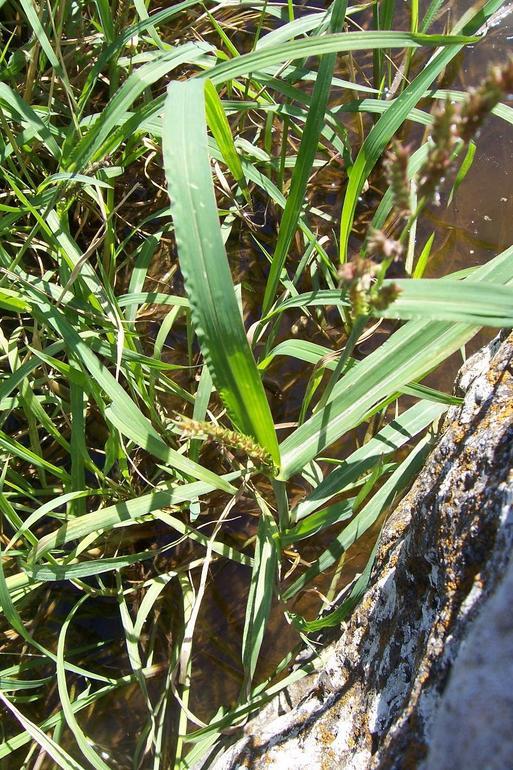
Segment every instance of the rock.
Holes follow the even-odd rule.
[[[271,704],[245,727],[243,737],[202,766],[225,770],[245,767],[284,770],[343,768],[347,770],[473,770],[506,770],[513,767],[513,618],[511,607],[513,588],[513,566],[507,568],[513,539],[513,335],[502,343],[499,338],[467,362],[457,383],[464,398],[463,406],[450,409],[440,438],[413,487],[391,515],[381,535],[371,588],[345,625],[338,640],[324,652],[323,669],[308,682],[290,687],[282,699]]]
[[[425,770],[467,770],[474,767],[483,770],[506,770],[513,766],[512,749],[513,721],[513,615],[512,607],[513,587],[513,562],[510,563],[505,576],[494,595],[485,604],[463,643],[453,667],[448,684],[435,718]]]

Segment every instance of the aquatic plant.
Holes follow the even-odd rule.
[[[143,3],[59,4],[6,1],[3,6],[0,98],[2,199],[0,203],[1,417],[0,699],[5,713],[0,759],[5,767],[190,767],[280,690],[315,668],[317,659],[289,668],[301,644],[313,645],[318,631],[340,624],[366,591],[380,523],[420,469],[432,443],[431,427],[457,399],[421,382],[484,327],[513,326],[512,248],[481,266],[426,279],[437,232],[421,247],[417,225],[431,204],[448,206],[472,164],[479,130],[490,111],[510,125],[513,110],[499,101],[512,90],[512,65],[494,66],[482,84],[469,92],[435,90],[437,81],[466,45],[477,43],[504,0],[490,0],[468,12],[444,34],[428,33],[434,23],[444,25],[446,3],[433,0],[422,19],[415,1],[406,20],[389,0],[352,7],[335,0],[326,11],[303,13],[301,5],[242,0],[220,5],[186,0],[154,13]],[[233,564],[245,576],[238,620],[220,641],[218,663],[234,682],[230,700],[204,705],[197,671],[196,658],[208,644],[207,604],[213,601],[211,573]],[[262,668],[269,618],[282,613],[296,634],[280,662]],[[353,580],[348,579],[352,545],[371,535],[367,564]],[[299,399],[280,416],[291,369],[303,371]],[[316,190],[327,173],[342,198],[321,209]],[[405,134],[410,124],[426,127],[425,142]],[[314,595],[314,618],[302,609],[302,597]]]

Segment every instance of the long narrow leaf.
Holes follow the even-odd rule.
[[[456,47],[475,42],[476,38],[466,35],[424,35],[393,31],[369,32],[358,32],[331,34],[323,36],[291,41],[275,46],[270,46],[235,58],[217,65],[200,77],[209,77],[216,85],[248,73],[290,60],[333,53],[388,48],[416,48],[427,45]]]
[[[214,86],[208,79],[205,83],[205,98],[207,122],[210,129],[218,145],[224,160],[236,180],[240,186],[248,203],[251,202],[240,159],[237,152],[229,124],[221,101]]]
[[[256,667],[264,635],[265,629],[270,612],[279,560],[279,543],[278,528],[268,507],[263,499],[259,495],[257,498],[261,511],[256,541],[254,562],[248,599],[246,607],[246,614],[243,638],[242,657],[245,674],[245,683],[248,692]]]
[[[402,279],[395,281],[386,281],[396,285],[400,292],[399,296],[388,308],[375,312],[378,316],[405,320],[410,319],[419,319],[448,320],[486,326],[511,327],[513,323],[513,287],[504,287],[487,284],[474,284],[467,281],[452,281],[440,279],[427,279],[417,280]]]
[[[308,181],[323,126],[336,60],[336,53],[325,55],[321,60],[312,96],[311,105],[308,114],[291,182],[289,194],[280,224],[279,232],[263,300],[263,315],[267,313],[273,302],[282,269],[295,232],[303,205]],[[330,32],[339,33],[344,21],[348,0],[334,0],[330,22]]]
[[[208,155],[203,82],[191,79],[185,83],[173,83],[169,90],[165,108],[163,140],[164,157],[181,268],[184,275],[195,329],[214,383],[223,400],[236,427],[243,433],[254,437],[271,455],[275,463],[279,465],[279,455],[274,425],[261,380],[245,334],[220,229]]]
[[[334,496],[338,494],[349,484],[359,479],[362,475],[379,462],[380,458],[393,452],[410,441],[421,431],[442,415],[447,408],[443,405],[437,404],[421,401],[394,419],[361,447],[357,449],[335,469],[305,498],[299,503],[295,512],[295,518],[299,521],[304,519],[322,506],[326,505]]]
[[[45,553],[55,547],[86,536],[92,532],[112,529],[115,525],[128,520],[133,520],[163,508],[167,508],[196,498],[213,490],[216,486],[200,482],[176,486],[115,504],[99,510],[79,517],[40,539],[34,553],[34,559],[38,559]],[[238,475],[235,471],[227,478],[232,479]]]
[[[15,716],[27,733],[53,760],[57,765],[65,770],[84,770],[83,766],[74,759],[51,738],[44,733],[37,725],[32,722],[6,697],[0,691],[0,699],[8,710]]]
[[[61,312],[49,304],[41,302],[37,313],[45,323],[49,322],[65,342],[70,352],[82,367],[91,374],[97,384],[101,386],[112,400],[107,410],[107,417],[118,430],[137,444],[169,465],[195,478],[214,483],[217,487],[233,493],[234,489],[216,474],[191,461],[166,444],[151,423],[108,369],[95,355]]]
[[[286,601],[291,599],[319,574],[329,569],[354,542],[375,523],[386,508],[391,505],[397,494],[405,488],[420,469],[427,455],[429,447],[429,437],[424,437],[415,448],[380,489],[355,517],[330,544],[317,560],[307,570],[282,593],[282,598]]]

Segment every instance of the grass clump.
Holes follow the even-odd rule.
[[[421,383],[424,377],[470,340],[482,326],[513,326],[511,248],[481,267],[438,279],[424,278],[434,237],[420,250],[415,233],[426,208],[454,193],[471,165],[479,128],[491,110],[511,124],[512,109],[498,102],[512,90],[512,66],[493,67],[484,83],[469,94],[432,90],[452,60],[480,34],[504,3],[490,0],[441,34],[429,32],[433,22],[444,26],[446,3],[434,2],[423,20],[416,9],[393,30],[394,3],[369,3],[355,8],[336,0],[325,10],[305,13],[300,5],[236,2],[228,6],[185,0],[155,13],[143,3],[43,4],[9,0],[1,8],[4,41],[0,95],[2,197],[0,202],[1,514],[0,601],[4,636],[0,649],[0,696],[6,716],[0,756],[4,767],[186,768],[211,751],[224,732],[235,729],[282,688],[315,668],[315,660],[289,671],[299,643],[344,619],[366,590],[373,558],[355,581],[343,583],[353,544],[375,528],[415,477],[430,447],[430,427],[456,399]],[[207,706],[201,701],[197,660],[205,641],[212,580],[222,566],[244,576],[234,640],[223,638],[218,661],[231,676],[231,695]],[[282,613],[296,635],[276,666],[261,666],[268,625]],[[320,178],[334,171],[342,200],[325,211],[313,203]],[[359,205],[371,183],[386,185],[361,233]],[[291,368],[304,369],[290,420],[281,421]],[[101,724],[128,709],[134,728],[125,735],[120,718],[109,740]],[[425,140],[407,145],[397,138],[414,124],[426,126]],[[381,327],[388,332],[366,357],[360,345]],[[311,592],[316,596],[315,617],[307,618],[300,601]]]

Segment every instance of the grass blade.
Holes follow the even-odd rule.
[[[362,599],[368,587],[377,552],[379,541],[378,537],[364,570],[360,576],[356,581],[349,594],[335,610],[312,621],[307,621],[300,616],[290,612],[290,614],[293,624],[304,634],[314,633],[324,628],[330,627],[332,628],[340,625]]]
[[[348,550],[358,538],[374,524],[387,507],[391,505],[398,493],[402,491],[420,469],[428,453],[430,437],[426,436],[420,441],[416,447],[402,463],[381,488],[334,540],[332,540],[329,546],[314,563],[295,581],[282,594],[283,601],[288,601],[292,598],[320,573],[325,571],[340,558],[343,552]]]
[[[177,486],[161,490],[129,500],[120,502],[105,508],[81,516],[40,539],[34,553],[34,560],[39,559],[44,554],[55,547],[86,536],[95,531],[109,530],[121,522],[138,518],[163,508],[168,508],[194,499],[213,490],[215,486],[199,482]],[[229,479],[235,478],[238,474],[235,472],[229,475]]]
[[[186,43],[162,54],[158,60],[144,65],[131,74],[112,99],[94,124],[64,160],[67,171],[79,171],[86,165],[97,160],[102,143],[106,140],[115,126],[128,119],[127,111],[132,105],[135,99],[147,88],[175,68],[187,62],[193,61],[203,56],[210,47],[194,43]]]
[[[251,684],[255,671],[264,635],[266,625],[270,612],[279,561],[279,532],[271,512],[262,497],[257,494],[257,501],[261,511],[256,541],[253,569],[246,611],[243,639],[242,654],[245,676],[245,695],[249,696]]]
[[[32,0],[20,0],[20,4],[37,39],[48,60],[57,73],[62,74],[62,69],[60,63],[53,49],[46,33],[42,25],[35,7]]]
[[[212,82],[208,80],[205,83],[205,99],[207,123],[215,139],[222,154],[224,160],[241,189],[247,202],[251,204],[251,201],[241,162],[236,149],[230,127],[224,111],[222,103]]]
[[[335,469],[329,473],[313,491],[299,503],[295,511],[295,520],[300,521],[328,503],[335,496],[351,483],[357,481],[363,474],[367,472],[383,458],[410,441],[421,431],[441,416],[446,410],[445,405],[424,401],[419,401],[415,405],[393,420],[364,445],[356,450]]]
[[[313,91],[310,109],[308,113],[292,179],[289,193],[281,221],[276,245],[264,295],[262,313],[266,314],[271,306],[279,283],[280,275],[296,230],[303,205],[308,181],[317,149],[319,139],[324,126],[325,114],[337,57],[335,52],[322,57]],[[344,22],[348,0],[335,0],[330,21],[330,32],[335,33],[340,31]]]
[[[400,289],[400,295],[387,309],[375,312],[377,316],[404,320],[411,319],[423,319],[444,320],[474,324],[482,326],[509,327],[513,326],[513,288],[483,284],[473,284],[466,281],[459,281],[456,285],[452,280],[432,279],[399,279],[401,280],[385,282],[394,284]]]
[[[252,437],[270,453],[275,463],[279,465],[279,455],[274,425],[263,387],[244,329],[221,234],[209,163],[205,117],[204,86],[200,80],[191,80],[184,83],[172,83],[167,98],[164,119],[163,145],[166,175],[168,182],[180,262],[190,302],[193,323],[214,383],[235,425],[243,433]]]
[[[75,716],[70,699],[66,680],[66,676],[64,664],[64,656],[66,636],[68,628],[75,613],[88,597],[86,595],[77,602],[69,613],[62,625],[59,635],[56,658],[57,683],[59,693],[60,701],[65,719],[83,755],[96,770],[110,770],[110,769],[92,747],[85,734],[82,730]]]
[[[105,411],[107,418],[121,433],[169,465],[192,477],[212,482],[219,488],[231,493],[235,489],[216,474],[191,461],[165,443],[151,423],[108,369],[96,356],[64,316],[55,308],[41,301],[38,315],[43,323],[50,323],[62,338],[75,359],[93,378],[95,383],[103,388],[111,400],[111,404]]]
[[[65,770],[86,770],[81,765],[47,735],[40,728],[21,713],[13,703],[0,691],[0,699],[4,705],[15,717],[20,723],[30,737],[39,744],[44,751],[52,758],[57,765]]]
[[[200,77],[208,77],[216,85],[246,74],[291,60],[333,53],[347,53],[351,51],[393,48],[417,48],[423,46],[460,46],[476,42],[476,38],[466,35],[425,35],[394,31],[373,32],[362,32],[340,33],[286,42],[280,45],[263,48],[217,65]],[[500,0],[492,0],[497,4]],[[449,59],[456,53],[452,53]]]
[[[337,384],[327,405],[296,430],[281,444],[282,460],[282,478],[287,479],[295,473],[300,472],[306,462],[310,461],[346,431],[358,425],[372,407],[412,381],[420,379],[478,332],[479,326],[461,323],[418,321],[409,322],[393,335],[376,351],[355,365]],[[511,263],[512,247],[471,274],[464,282],[486,282],[503,284],[513,281],[513,267]]]

